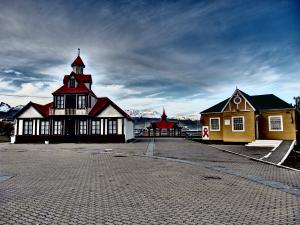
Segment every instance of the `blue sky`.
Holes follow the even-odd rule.
[[[0,94],[40,96],[46,98],[0,96],[0,100],[12,105],[25,104],[29,101],[44,103],[51,101],[51,93],[60,86],[64,75],[71,72],[70,65],[76,56],[78,47],[81,47],[81,55],[86,65],[85,73],[93,74],[93,90],[99,96],[108,96],[123,108],[130,109],[148,109],[160,111],[164,105],[169,115],[197,113],[230,96],[237,87],[251,95],[273,93],[292,104],[294,96],[299,95],[300,85],[299,77],[300,65],[300,1],[229,1],[65,1],[21,1],[5,0],[1,2],[0,15]]]

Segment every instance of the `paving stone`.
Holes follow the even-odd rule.
[[[15,176],[0,183],[0,224],[135,224],[139,225],[174,224],[299,224],[299,214],[300,199],[296,196],[241,177],[205,168],[199,168],[191,165],[145,157],[148,141],[142,141],[134,144],[97,144],[75,145],[71,144],[45,145],[10,145],[0,144],[0,148],[8,148],[8,151],[0,151],[0,172],[15,174]],[[155,142],[155,153],[162,155],[205,162],[243,172],[247,171],[254,175],[260,175],[284,182],[288,185],[299,183],[299,175],[276,169],[251,161],[202,146],[179,139],[175,142],[165,139],[165,143],[161,142]],[[128,157],[113,157],[113,153],[91,154],[96,151],[101,152],[111,147],[112,151],[129,153]],[[24,148],[24,152],[17,151]]]

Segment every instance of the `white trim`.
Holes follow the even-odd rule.
[[[209,127],[210,131],[220,131],[220,117],[213,117],[208,119],[210,119],[210,126]],[[212,129],[211,120],[213,119],[218,119],[218,121],[219,129]]]
[[[231,118],[232,128],[232,132],[245,132],[245,121],[244,116],[232,116]],[[234,120],[233,122],[234,118],[242,118],[243,124],[243,130],[234,130]]]
[[[237,88],[236,90],[229,99],[227,103],[225,105],[221,111],[221,112],[225,112],[224,111],[229,103],[230,103],[233,97],[233,95],[234,97],[236,93],[240,93],[238,94],[244,98],[244,99],[250,106],[255,112],[256,110],[245,97]]]
[[[271,132],[282,132],[283,130],[283,119],[282,115],[274,115],[272,116],[268,116],[268,120],[269,130]],[[276,117],[278,118],[279,116],[281,124],[281,128],[282,129],[278,130],[271,129],[271,118],[276,118]]]

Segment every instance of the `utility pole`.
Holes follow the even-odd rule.
[[[294,97],[295,103],[295,108],[300,110],[300,96],[296,96],[298,97]]]

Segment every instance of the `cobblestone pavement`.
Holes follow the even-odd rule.
[[[283,141],[274,151],[272,147],[271,148],[267,147],[256,147],[241,145],[223,145],[219,144],[217,145],[210,145],[212,146],[221,149],[227,150],[233,152],[251,157],[258,159],[262,159],[262,160],[276,164],[277,164],[282,161],[282,160],[287,153],[292,143],[292,141]]]
[[[211,146],[204,144],[187,140],[181,139],[175,139],[171,140],[169,139],[157,138],[155,141],[155,151],[157,156],[167,157],[179,159],[188,160],[196,162],[206,162],[211,165],[219,167],[236,171],[246,176],[261,177],[265,178],[266,180],[278,182],[287,185],[292,188],[296,188],[300,189],[300,172],[290,170],[250,160],[246,158],[221,151]]]
[[[255,158],[259,159],[267,155],[273,148],[271,147],[256,147],[240,145],[225,145],[220,144],[216,145],[212,145],[212,146],[223,149],[227,150],[240,154]]]
[[[236,176],[204,168],[198,168],[190,165],[164,160],[155,159],[144,156],[148,146],[148,140],[143,140],[132,144],[95,144],[25,145],[18,145],[0,144],[0,173],[14,174],[13,178],[0,182],[0,224],[103,224],[107,225],[130,224],[140,225],[171,224],[274,224],[300,224],[300,197]],[[188,159],[197,148],[202,157],[198,158],[210,163],[222,163],[228,165],[243,164],[261,169],[256,162],[246,162],[244,158],[234,156],[220,151],[183,140],[166,140],[162,142],[155,142],[155,150],[158,149],[160,154],[170,154],[179,156],[183,150]],[[219,153],[215,157],[213,151]]]

